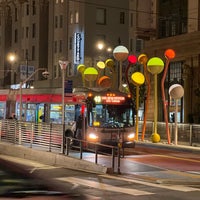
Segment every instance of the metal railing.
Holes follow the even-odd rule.
[[[186,144],[186,145],[195,146],[197,145],[200,146],[200,124],[189,124],[179,123],[177,124],[178,132],[178,142]],[[166,129],[166,125],[165,122],[158,122],[157,127],[157,131],[159,134],[161,138],[161,141],[167,141]],[[151,136],[153,132],[153,129],[154,123],[149,121],[146,124],[145,139],[150,139]],[[171,142],[175,141],[174,140],[175,128],[175,123],[169,123],[170,134],[171,138]],[[141,134],[143,123],[141,120],[139,123],[139,133]],[[140,138],[140,135],[139,136]]]
[[[37,149],[51,152],[62,153],[62,148],[63,126],[60,124],[56,124],[23,122],[11,119],[4,120],[0,120],[0,142],[2,141],[25,146],[29,148],[33,148]],[[117,166],[117,171],[120,172],[120,159],[123,155],[124,149],[117,147],[84,141],[69,137],[66,137],[65,147],[65,155],[81,159],[85,159],[84,154],[86,149],[93,153],[94,158],[92,162],[94,162],[97,164],[103,164],[114,172],[116,164]],[[178,124],[178,141],[183,142],[187,145],[200,146],[200,125],[194,124]],[[158,122],[158,132],[161,137],[161,141],[167,141],[167,137],[165,131],[165,122]],[[150,140],[153,130],[153,122],[147,121],[146,126],[145,139]],[[104,151],[106,149],[110,152],[109,157],[107,155],[107,159],[106,163],[100,163],[101,159],[98,158],[103,155],[101,150],[103,147]],[[174,130],[175,126],[172,122],[171,124],[169,124],[171,136],[171,140],[173,141],[174,135]],[[139,136],[140,138],[143,123],[140,120],[139,125]],[[73,145],[78,142],[78,145]]]
[[[19,144],[27,147],[49,152],[62,153],[62,148],[63,126],[60,124],[55,124],[23,122],[11,119],[6,120],[0,120],[0,141],[7,142],[15,144]],[[64,148],[65,155],[68,156],[86,160],[87,156],[83,156],[86,150],[93,153],[94,157],[93,161],[97,164],[104,164],[112,173],[115,172],[115,165],[117,159],[117,168],[118,174],[120,171],[120,165],[121,149],[118,147],[89,142],[69,137],[65,137]],[[105,153],[103,154],[107,156],[106,163],[100,163],[104,159],[98,159],[103,156],[101,149],[107,149],[110,153]]]

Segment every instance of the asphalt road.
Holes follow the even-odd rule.
[[[127,158],[130,162],[134,164],[138,171],[136,174],[124,174],[126,173],[109,175],[107,174],[95,174],[67,169],[61,167],[46,165],[40,163],[22,159],[0,155],[1,161],[1,165],[6,161],[2,161],[2,159],[12,162],[12,165],[7,165],[10,169],[16,171],[17,168],[17,174],[22,173],[28,176],[32,179],[40,181],[45,184],[47,188],[65,193],[70,191],[70,193],[77,194],[76,199],[85,199],[80,195],[84,195],[88,199],[117,200],[115,199],[127,200],[134,199],[141,200],[145,200],[149,199],[154,200],[166,199],[175,200],[179,199],[186,200],[186,199],[199,200],[200,190],[199,185],[189,185],[177,183],[156,182],[150,178],[145,180],[138,176],[137,178],[137,173],[156,173],[160,171],[169,173],[167,169],[161,169],[155,166],[143,163],[137,160],[133,161],[131,155]],[[137,157],[139,160],[139,155],[132,155]],[[8,166],[12,166],[11,168]]]

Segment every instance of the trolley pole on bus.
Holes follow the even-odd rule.
[[[67,66],[69,63],[70,62],[66,61],[59,60],[59,64],[61,68],[62,72],[62,121],[63,131],[62,138],[61,153],[65,154],[64,153],[64,147],[65,143],[64,145],[65,139],[65,74]]]

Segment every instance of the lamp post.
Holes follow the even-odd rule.
[[[14,73],[15,73],[13,68],[14,64],[15,60],[16,62],[16,57],[15,53],[9,53],[7,58],[9,61],[11,65],[11,73],[10,80],[10,84],[13,84],[14,82],[15,77],[14,79]]]
[[[63,129],[62,140],[61,153],[64,153],[64,142],[65,140],[64,141],[65,134],[64,136],[65,132],[65,100],[64,102],[65,94],[65,90],[64,92],[65,84],[65,73],[67,66],[69,63],[70,62],[66,61],[59,60],[59,64],[61,68],[62,72],[62,121]]]

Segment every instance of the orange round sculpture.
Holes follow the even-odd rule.
[[[111,87],[112,82],[111,81],[110,77],[106,76],[102,76],[98,81],[99,86],[104,87],[106,88]]]
[[[172,49],[167,49],[164,54],[166,58],[171,59],[173,59],[175,56],[175,51]]]

